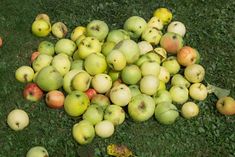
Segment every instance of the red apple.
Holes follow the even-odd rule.
[[[51,91],[46,94],[46,103],[49,107],[54,108],[56,109],[61,108],[63,107],[64,103],[65,96],[64,95],[61,91],[55,90]]]
[[[3,43],[3,41],[1,37],[0,38],[0,49],[2,47]]]
[[[36,51],[32,53],[31,56],[31,63],[35,60],[40,53],[37,51]]]
[[[228,97],[223,97],[218,100],[216,104],[216,107],[218,111],[222,114],[227,115],[235,115],[235,101],[232,97],[226,96]]]
[[[42,98],[43,94],[43,91],[38,87],[36,83],[30,83],[26,85],[24,89],[23,94],[24,98],[30,101],[34,101],[34,102],[38,101]]]
[[[92,88],[90,88],[84,92],[86,93],[86,94],[90,100],[91,100],[93,96],[97,94],[96,90]]]
[[[180,65],[185,66],[186,66],[196,63],[197,59],[197,52],[196,52],[197,50],[193,48],[188,46],[184,46],[177,54],[177,61],[178,61]]]

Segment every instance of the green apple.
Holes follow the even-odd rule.
[[[54,44],[51,42],[47,41],[43,41],[39,44],[38,48],[38,52],[41,54],[45,54],[48,55],[53,56],[55,51],[54,48]]]
[[[102,50],[101,51],[104,56],[108,56],[108,55],[112,50],[115,46],[117,44],[114,42],[110,41],[106,41],[102,46]]]
[[[95,104],[91,104],[87,109],[83,115],[83,119],[88,121],[92,123],[94,125],[98,124],[97,123],[102,121],[103,119],[104,114],[103,112],[103,108],[100,106]]]
[[[148,21],[147,26],[148,27],[152,27],[159,30],[162,30],[164,25],[163,24],[162,20],[160,18],[153,16],[155,17],[150,17],[152,18]]]
[[[81,41],[78,46],[78,54],[81,59],[85,59],[88,56],[93,53],[100,53],[102,48],[101,45],[101,44],[97,38],[93,37],[87,37]]]
[[[155,105],[154,101],[152,97],[145,94],[141,94],[132,98],[128,105],[128,112],[130,116],[134,121],[138,122],[142,122],[147,120],[152,117],[154,113]]]
[[[123,28],[124,26],[124,30],[126,30],[129,34],[131,38],[136,40],[137,39],[141,36],[142,33],[145,29],[147,25],[146,21],[142,17],[136,16],[132,16],[128,18],[125,22]]]
[[[63,88],[67,93],[71,93],[74,89],[72,87],[72,81],[75,75],[79,74],[78,73],[83,71],[84,70],[80,70],[74,69],[65,74],[64,78],[63,79]]]
[[[71,39],[71,40],[75,42],[78,38],[86,33],[86,28],[82,26],[77,26],[72,32],[70,37]]]
[[[31,82],[33,80],[35,73],[34,75],[34,70],[29,66],[22,66],[18,68],[15,73],[15,77],[17,80],[18,81],[24,83]]]
[[[190,84],[191,85],[189,81],[180,74],[176,74],[172,76],[174,77],[171,78],[171,85],[182,85],[186,87],[187,88],[189,88]]]
[[[158,76],[159,80],[164,82],[165,83],[169,82],[170,78],[170,74],[167,69],[168,68],[166,68],[162,66],[160,66],[160,72]]]
[[[188,93],[189,93],[187,88],[185,86],[181,85],[175,85],[171,87],[169,91],[171,95],[173,102],[178,103],[176,104],[181,104],[185,103],[188,99],[189,98]]]
[[[91,143],[95,136],[95,130],[93,126],[89,121],[85,120],[81,120],[81,121],[75,124],[74,125],[72,129],[72,134],[73,136],[76,141],[77,142],[81,145],[85,145],[86,144]]]
[[[73,77],[72,81],[71,85],[72,83],[72,87],[74,90],[78,90],[83,92],[89,89],[91,82],[92,79],[90,75],[85,71],[82,71],[78,73]]]
[[[140,55],[140,50],[138,45],[135,41],[128,39],[126,39],[121,41],[113,48],[119,50],[120,50],[124,55],[126,59],[127,63],[128,64],[129,64],[133,63],[137,61]]]
[[[51,65],[56,68],[57,71],[61,73],[60,74],[63,76],[68,72],[69,72],[71,65],[70,59],[69,58],[66,54],[62,53],[61,54],[57,54],[56,57],[55,55],[52,61]]]
[[[149,75],[153,75],[157,77],[159,76],[160,70],[160,65],[155,61],[147,61],[143,63],[140,68],[142,75],[143,76]]]
[[[84,70],[84,60],[80,59],[78,59],[73,61],[72,60],[71,67],[70,69],[72,70],[73,69],[81,70]]]
[[[57,54],[62,53],[64,53],[68,55],[68,56],[72,56],[77,47],[76,45],[72,40],[63,38],[63,39],[58,40],[56,44],[55,45],[55,51]]]
[[[62,22],[57,22],[53,24],[52,27],[52,33],[55,37],[60,38],[64,38],[67,34],[68,30],[66,25]]]
[[[141,36],[142,39],[148,42],[153,45],[158,45],[162,36],[162,32],[153,27],[147,27],[143,32]]]
[[[67,114],[71,116],[79,116],[83,114],[87,109],[90,104],[90,102],[88,96],[83,92],[75,90],[76,91],[73,91],[66,96],[64,103],[64,108]]]
[[[84,35],[80,35],[75,42],[77,46],[81,43],[82,40],[86,38],[86,36]]]
[[[106,41],[111,42],[117,43],[116,44],[125,39],[130,39],[130,37],[127,31],[126,31],[122,29],[118,29],[110,31],[107,37]]]
[[[122,71],[121,74],[121,78],[124,83],[129,84],[134,84],[138,83],[141,78],[141,71],[138,66],[134,64],[129,64],[131,65],[127,65]]]
[[[158,104],[155,109],[155,118],[162,124],[169,125],[174,123],[179,116],[179,113],[176,106],[169,102],[163,102],[159,104]]]
[[[175,56],[171,56],[167,58],[162,64],[162,66],[166,68],[171,75],[177,74],[178,73],[180,69],[180,65],[177,60]]]
[[[118,84],[120,85],[113,86],[111,89],[110,93],[110,97],[109,97],[112,103],[116,105],[123,106],[125,106],[130,102],[131,98],[131,92],[129,88],[124,84]]]
[[[109,76],[111,77],[112,81],[113,82],[119,79],[120,77],[120,71],[109,70],[108,73]]]
[[[36,20],[33,22],[32,27],[31,29],[33,34],[39,37],[44,37],[48,35],[51,31],[51,24],[48,22],[44,20],[40,19],[41,20]]]
[[[149,42],[145,41],[141,41],[137,43],[139,44],[138,45],[140,50],[140,55],[143,55],[153,50],[153,47]]]
[[[204,67],[198,64],[193,64],[188,66],[187,66],[184,71],[184,75],[187,80],[192,83],[199,83],[199,82],[203,81],[205,74],[205,69],[203,68]]]
[[[96,37],[99,41],[103,41],[106,37],[108,34],[109,30],[108,26],[104,21],[98,20],[94,20],[92,21],[87,25],[86,32],[87,30],[86,34],[87,36]]]
[[[187,102],[185,103],[184,103],[181,109],[181,113],[184,118],[189,119],[197,116],[199,112],[199,108],[198,105],[193,102]]]
[[[117,71],[121,71],[124,67],[125,69],[126,63],[126,59],[124,55],[121,51],[117,50],[113,50],[107,55],[106,59],[108,66],[112,69]]]
[[[125,119],[125,112],[122,107],[121,107],[117,105],[110,105],[105,109],[104,118],[106,120],[108,120],[113,123],[114,126],[119,125],[123,123]]]
[[[94,75],[103,73],[105,72],[107,68],[107,64],[106,61],[105,56],[100,53],[93,53],[91,54],[85,58],[84,65],[85,69],[90,75]]]
[[[150,61],[156,61],[159,65],[161,63],[161,59],[159,55],[154,52],[156,51],[152,51],[146,54],[146,55]]]
[[[110,76],[106,74],[99,74],[95,75],[92,79],[91,83],[93,88],[99,93],[105,93],[111,89],[112,85],[112,80]]]
[[[44,147],[40,146],[35,146],[31,148],[29,148],[31,149],[27,152],[26,157],[49,157],[49,153],[48,152]]]
[[[140,91],[145,94],[150,95],[152,95],[156,93],[159,86],[159,80],[156,76],[152,75],[147,75],[143,77],[140,81]]]
[[[167,32],[172,32],[178,34],[183,37],[184,37],[184,36],[186,32],[186,28],[184,24],[182,22],[178,21],[174,21],[170,23],[167,28]]]
[[[29,122],[29,117],[27,113],[23,110],[19,109],[15,109],[13,110],[8,114],[7,119],[7,123],[10,128],[16,131],[18,131],[22,130],[26,127],[28,126]]]
[[[229,115],[227,116],[235,115],[235,101],[232,97],[228,96],[224,96],[226,97],[221,97],[216,103],[216,107],[219,112],[224,115]]]
[[[189,88],[189,94],[192,99],[202,101],[206,99],[207,98],[207,94],[208,94],[207,88],[204,84],[200,83],[196,83],[192,84]]]
[[[163,102],[168,102],[172,103],[172,100],[170,92],[166,90],[158,90],[153,96],[153,98],[155,102],[156,106],[157,105]]]
[[[107,120],[104,120],[100,122],[95,125],[95,129],[96,135],[97,135],[102,138],[107,138],[111,136],[114,132],[114,127],[113,123]]]
[[[42,68],[37,75],[36,80],[37,85],[43,90],[45,91],[49,91],[59,89],[61,86],[62,88],[63,82],[63,78],[61,74],[52,66],[47,66],[43,68]]]
[[[53,57],[49,55],[43,54],[39,54],[37,58],[33,61],[32,66],[35,72],[38,72],[39,71],[43,68],[50,65],[52,61]]]
[[[95,104],[102,107],[102,108],[104,111],[107,107],[108,106],[110,105],[110,101],[108,97],[102,94],[97,94],[93,96],[91,100],[91,104]]]
[[[38,14],[35,19],[35,21],[39,20],[43,20],[49,23],[50,23],[50,18],[47,14],[43,13],[39,14]]]
[[[129,85],[129,88],[131,92],[132,97],[136,96],[137,95],[141,94],[141,92],[138,85],[134,84],[136,85]]]

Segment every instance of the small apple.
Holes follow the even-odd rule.
[[[91,104],[96,104],[102,107],[104,111],[110,104],[110,101],[108,97],[102,94],[97,94],[93,96],[91,100]]]
[[[96,135],[97,135],[102,138],[107,138],[111,136],[114,132],[114,127],[113,123],[107,120],[104,120],[100,122],[95,125],[95,129]]]
[[[92,79],[90,75],[85,71],[82,71],[78,73],[73,77],[72,82],[72,87],[74,90],[78,90],[84,92],[89,89],[91,82]]]
[[[55,51],[57,54],[62,53],[64,53],[68,55],[68,56],[72,56],[77,47],[75,43],[71,40],[63,38],[63,39],[58,40],[55,45]]]
[[[116,44],[125,39],[130,39],[130,37],[127,31],[126,31],[122,29],[116,29],[118,30],[114,30],[110,31],[107,37],[106,41],[110,42],[114,42]]]
[[[152,27],[159,30],[162,30],[164,25],[163,24],[162,20],[159,18],[155,16],[151,17],[152,18],[148,21],[147,26],[148,27]]]
[[[45,67],[50,65],[53,58],[52,56],[45,54],[39,54],[35,60],[33,61],[32,66],[35,72],[38,72]]]
[[[106,41],[102,46],[102,50],[101,51],[104,56],[108,56],[111,51],[112,51],[116,44],[115,42],[110,41]]]
[[[184,75],[187,80],[192,83],[199,83],[199,82],[203,81],[205,74],[205,69],[203,68],[204,67],[198,64],[193,64],[188,66],[187,66],[184,71]]]
[[[171,85],[182,85],[186,87],[187,88],[189,88],[190,84],[191,85],[189,81],[180,74],[176,74],[172,76],[174,77],[171,78]]]
[[[208,92],[206,86],[204,84],[200,83],[196,83],[192,84],[189,88],[189,93],[190,97],[194,99],[195,100],[197,100],[202,101],[206,99],[207,97]]]
[[[55,51],[54,48],[54,44],[51,42],[47,41],[44,41],[40,42],[40,43],[38,47],[38,50],[40,54],[45,54],[51,56],[53,56]]]
[[[153,47],[149,42],[145,41],[141,41],[137,43],[139,44],[138,45],[140,50],[140,55],[143,55],[153,50]]]
[[[56,90],[53,90],[49,92],[46,94],[46,96],[45,100],[48,107],[56,109],[62,108],[64,104],[64,100],[65,98],[64,94],[60,91]]]
[[[60,54],[58,54],[54,56],[52,61],[51,64],[58,72],[61,72],[59,73],[63,76],[67,73],[69,72],[71,65],[70,59],[69,58],[66,54],[62,53]]]
[[[128,105],[128,112],[130,116],[134,121],[138,122],[142,122],[147,120],[153,116],[155,107],[155,103],[152,97],[145,94],[141,94],[132,98]]]
[[[159,80],[164,82],[165,83],[169,82],[170,78],[170,74],[168,70],[166,70],[168,69],[162,66],[160,66],[160,72],[158,76]]]
[[[147,27],[142,33],[141,38],[146,41],[155,46],[156,45],[158,45],[162,36],[162,32],[157,29],[153,27]]]
[[[60,38],[64,38],[67,34],[68,30],[66,25],[62,22],[57,22],[53,24],[52,27],[52,33],[55,37]]]
[[[85,69],[90,75],[94,75],[103,73],[105,72],[107,68],[107,64],[106,61],[105,56],[100,53],[93,53],[91,54],[85,58],[84,65]]]
[[[19,131],[24,129],[24,128],[28,126],[29,122],[29,117],[27,113],[23,110],[19,109],[15,109],[13,110],[8,114],[7,119],[7,123],[11,129],[16,130],[14,131]]]
[[[31,63],[33,63],[33,61],[37,58],[40,53],[37,51],[36,51],[31,54],[31,58],[29,59],[31,59]]]
[[[49,157],[49,153],[48,152],[44,147],[40,146],[36,146],[31,148],[29,148],[31,149],[27,152],[26,157]]]
[[[189,119],[197,116],[199,112],[199,108],[198,105],[193,102],[187,102],[185,103],[184,103],[181,109],[181,113],[184,118]]]
[[[188,93],[189,93],[187,88],[185,86],[181,85],[175,85],[171,87],[169,91],[173,101],[174,102],[178,104],[182,104],[186,102],[187,101],[189,97],[188,98]]]
[[[226,96],[227,97],[223,97],[219,99],[216,103],[216,107],[219,112],[224,115],[235,115],[235,101],[232,97]]]
[[[35,102],[40,100],[43,96],[43,91],[38,87],[36,83],[30,83],[26,85],[23,92],[23,96],[26,100],[33,101]]]
[[[24,83],[31,82],[33,80],[34,74],[34,70],[29,66],[22,66],[18,68],[15,73],[15,77],[17,81]]]
[[[35,20],[32,25],[32,33],[37,36],[40,37],[44,37],[48,35],[51,31],[51,24],[44,20],[40,19],[41,20]]]
[[[176,57],[175,56],[171,56],[167,58],[162,64],[163,68],[164,66],[170,74],[173,75],[178,73],[180,69],[180,65],[177,61]]]
[[[47,14],[43,13],[39,14],[38,14],[35,19],[35,21],[38,20],[44,20],[49,23],[50,23],[50,18]]]
[[[141,92],[138,85],[134,84],[136,85],[129,85],[129,88],[131,92],[132,97],[136,96],[137,95],[141,94]]]
[[[90,22],[87,26],[86,30],[86,34],[87,36],[96,37],[99,41],[103,41],[106,37],[108,34],[109,30],[108,26],[104,21],[98,20],[94,20]]]
[[[188,66],[197,62],[198,54],[197,50],[193,48],[188,46],[185,46],[179,50],[177,54],[177,60],[180,65],[184,66]]]
[[[113,123],[114,126],[119,125],[123,123],[125,119],[125,112],[122,107],[121,107],[117,105],[110,105],[105,109],[104,118],[106,120],[108,120]]]
[[[91,83],[93,88],[99,93],[105,93],[111,89],[112,85],[112,80],[110,76],[106,74],[99,74],[95,75],[92,79]]]
[[[81,120],[81,121],[75,124],[74,125],[72,129],[72,134],[74,138],[76,141],[77,142],[82,145],[86,144],[91,143],[95,136],[95,130],[93,126],[89,121],[85,120]]]
[[[143,63],[140,68],[142,75],[143,76],[149,75],[153,75],[157,77],[159,76],[160,70],[160,65],[155,61],[147,61]]]
[[[89,89],[85,91],[85,93],[88,97],[90,101],[93,97],[94,96],[97,94],[96,90],[92,88],[89,88]]]
[[[103,108],[101,106],[94,104],[93,104],[89,106],[83,115],[83,119],[88,121],[94,125],[95,125],[103,120],[104,113],[103,112]]]
[[[85,34],[86,32],[86,28],[82,26],[77,26],[72,32],[70,37],[72,41],[74,41],[75,42],[80,36]]]
[[[185,33],[186,33],[186,29],[184,24],[182,22],[178,21],[174,21],[172,22],[168,25],[167,32],[171,32],[176,33],[183,37],[184,37]]]
[[[121,51],[117,50],[113,50],[106,56],[106,60],[108,65],[111,69],[118,71],[121,71],[124,67],[125,69],[126,63],[126,59],[124,55]]]
[[[64,103],[64,108],[67,114],[71,116],[79,116],[83,114],[86,110],[90,104],[90,102],[88,96],[83,92],[79,91],[75,90],[77,91],[73,91],[66,96]]]
[[[163,102],[168,102],[172,103],[172,100],[170,92],[166,90],[158,90],[153,96],[153,98],[155,102],[156,106],[157,105]]]
[[[76,69],[79,70],[84,70],[84,60],[80,59],[76,59],[78,60],[74,60],[71,62],[71,66],[70,70]]]
[[[125,67],[124,68],[121,73],[121,77],[123,82],[127,84],[134,84],[138,83],[141,78],[141,71],[137,65],[131,64],[129,65],[128,65]]]
[[[158,104],[155,109],[155,118],[162,124],[169,125],[174,123],[178,117],[179,115],[179,113],[176,106],[169,102],[163,102],[159,104]]]
[[[152,95],[156,93],[159,86],[159,80],[156,76],[152,75],[147,75],[143,77],[140,81],[140,91],[145,94],[150,95]]]
[[[172,14],[170,10],[166,8],[159,8],[155,10],[153,16],[157,17],[162,21],[164,25],[167,25],[172,19]]]
[[[167,53],[165,49],[160,47],[158,47],[154,49],[154,51],[160,58],[160,62],[161,62],[165,61],[167,57]]]

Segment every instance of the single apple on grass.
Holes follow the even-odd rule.
[[[61,72],[59,73],[63,76],[67,73],[69,72],[71,66],[71,62],[69,58],[66,54],[62,53],[60,54],[58,54],[54,56],[52,61],[51,64],[54,68],[55,67],[58,72]]]
[[[43,96],[43,91],[38,87],[36,83],[30,83],[26,85],[23,92],[23,97],[27,100],[36,102],[37,101],[41,100],[41,99]]]
[[[185,77],[180,74],[176,74],[172,76],[174,77],[171,78],[171,85],[182,85],[188,88],[189,88],[191,84],[190,83],[186,78],[183,78]]]
[[[193,102],[187,102],[185,103],[184,103],[181,109],[181,113],[184,118],[189,119],[197,116],[199,112],[199,108],[198,105]]]
[[[163,102],[168,102],[172,103],[172,100],[170,92],[166,90],[158,90],[153,96],[153,98],[155,102],[156,106],[157,105]]]
[[[44,20],[40,19],[41,20],[35,20],[32,25],[31,29],[33,34],[39,37],[46,37],[51,31],[51,24],[48,22]]]
[[[40,42],[40,43],[38,47],[38,50],[40,54],[45,54],[51,56],[53,56],[55,51],[54,46],[55,45],[51,42],[47,41],[44,41]]]
[[[44,147],[40,146],[36,146],[31,148],[29,148],[31,149],[27,152],[26,157],[49,157],[49,153],[48,152]]]
[[[105,57],[105,56],[100,53],[93,53],[91,54],[85,58],[84,65],[86,71],[91,75],[95,75],[100,74],[105,72],[107,68],[107,63]]]
[[[87,109],[83,115],[83,119],[88,121],[94,125],[95,125],[103,120],[104,112],[103,113],[103,108],[100,106],[95,104],[91,104]]]
[[[162,36],[162,32],[157,29],[153,27],[147,27],[142,33],[141,38],[145,41],[146,41],[155,46],[156,45],[158,45]]]
[[[39,54],[35,60],[33,61],[32,66],[35,72],[38,72],[45,67],[50,65],[53,58],[52,56],[44,54]]]
[[[103,41],[106,37],[108,34],[109,30],[108,26],[104,21],[98,20],[94,20],[92,21],[87,25],[86,30],[86,35],[89,37],[96,37],[99,41]]]
[[[192,84],[189,88],[189,94],[192,99],[202,101],[206,99],[207,98],[207,94],[208,94],[207,88],[204,84],[200,83],[196,83]]]
[[[95,136],[95,130],[93,126],[89,121],[85,120],[81,120],[81,121],[75,124],[74,125],[72,129],[72,134],[74,138],[76,141],[77,142],[82,145],[86,144],[91,143]]]
[[[68,55],[68,56],[72,56],[77,47],[75,43],[75,42],[72,41],[72,40],[64,38],[63,38],[59,40],[58,40],[55,45],[55,51],[57,54],[64,53]]]
[[[106,74],[99,74],[95,75],[92,79],[91,84],[94,89],[99,93],[105,93],[111,89],[112,85],[112,80],[110,76]]]
[[[57,22],[53,24],[52,27],[52,33],[55,37],[59,38],[63,38],[67,35],[68,31],[68,29],[66,25],[62,22]]]
[[[164,25],[167,25],[172,20],[172,16],[173,16],[170,10],[166,8],[159,8],[155,10],[153,16],[157,17],[162,21]]]
[[[138,122],[142,122],[147,120],[153,116],[155,107],[155,103],[152,97],[145,94],[141,94],[132,98],[128,105],[128,112],[130,116],[134,121]]]
[[[92,78],[86,71],[82,71],[78,73],[73,77],[72,81],[72,85],[71,83],[73,89],[76,90],[78,90],[84,92],[89,89],[91,82]]]
[[[138,83],[141,78],[141,71],[138,66],[134,64],[129,64],[131,65],[127,65],[126,68],[125,66],[121,73],[121,78],[123,82],[130,85],[130,84],[134,84]]]
[[[56,90],[53,90],[49,92],[46,94],[46,96],[45,100],[48,107],[56,109],[63,108],[64,104],[64,100],[65,98],[64,94],[60,91]]]
[[[232,97],[228,96],[227,96],[220,98],[216,103],[216,107],[219,112],[224,115],[235,115],[235,101]]]
[[[34,70],[29,66],[22,66],[20,67],[16,70],[15,75],[16,80],[22,83],[32,82],[31,81],[33,80],[34,76]]]
[[[185,33],[186,33],[186,29],[184,24],[182,22],[178,21],[174,21],[170,23],[167,28],[167,32],[172,32],[178,34],[183,37],[184,37]]]
[[[41,52],[36,51],[32,53],[31,56],[30,61],[31,59],[31,63],[33,63],[33,61],[37,58],[40,53]]]
[[[102,94],[97,94],[93,96],[91,100],[91,104],[95,104],[102,107],[102,108],[104,111],[107,107],[108,106],[110,105],[110,101],[108,97]]]
[[[35,19],[35,21],[40,20],[44,20],[49,23],[50,23],[50,18],[47,14],[43,13],[41,13],[37,15]]]
[[[77,26],[72,32],[70,37],[72,41],[74,41],[75,42],[80,36],[85,34],[86,32],[86,28],[82,26]]]
[[[153,47],[149,42],[145,41],[141,41],[137,43],[139,44],[138,45],[140,50],[140,55],[143,55],[153,50]]]
[[[180,65],[177,61],[176,57],[175,56],[171,56],[167,58],[162,64],[163,68],[164,66],[170,74],[173,75],[178,73],[180,69]]]
[[[163,24],[162,20],[159,18],[155,16],[151,17],[152,18],[148,21],[147,26],[148,27],[152,27],[159,30],[162,30],[164,25]]]
[[[127,31],[126,31],[122,29],[116,29],[118,30],[114,30],[110,31],[107,37],[106,41],[109,42],[114,42],[116,44],[125,39],[130,39],[130,37]]]
[[[148,95],[152,95],[156,93],[159,86],[159,82],[160,82],[158,78],[156,76],[152,75],[147,75],[143,77],[142,78],[140,81],[140,91],[143,93]]]
[[[89,89],[85,91],[85,93],[88,97],[90,101],[93,97],[94,96],[97,94],[96,90],[92,88],[89,88]]]
[[[24,129],[24,128],[28,126],[29,122],[29,117],[27,113],[23,110],[19,109],[15,109],[13,110],[8,114],[7,119],[7,123],[11,129],[16,130],[14,131],[19,131]]]
[[[95,129],[96,135],[97,135],[102,138],[107,138],[111,136],[112,134],[113,136],[114,131],[114,127],[113,123],[107,120],[104,120],[100,122],[95,125]]]
[[[126,59],[124,55],[121,51],[117,50],[113,50],[106,56],[106,60],[108,65],[111,69],[116,71],[120,71],[124,68],[126,67]]]
[[[185,86],[181,85],[175,85],[171,87],[169,91],[173,101],[174,102],[178,104],[182,104],[185,103],[188,99],[189,98],[188,93],[189,93],[187,88]]]
[[[204,67],[198,64],[193,64],[188,66],[187,66],[184,71],[184,75],[187,80],[192,83],[199,83],[199,82],[203,81],[205,74],[205,69],[203,68]]]
[[[105,109],[104,116],[104,120],[108,120],[113,123],[114,126],[119,125],[123,123],[125,119],[125,112],[122,107],[121,107],[117,105],[110,105]]]
[[[196,49],[193,48],[188,46],[185,46],[179,50],[177,54],[177,60],[180,65],[184,66],[188,66],[197,62],[199,56],[197,55],[199,54]]]

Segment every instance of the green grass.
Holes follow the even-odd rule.
[[[143,123],[135,123],[129,118],[121,125],[117,127],[113,136],[107,139],[102,139],[96,136],[92,143],[85,146],[81,146],[74,141],[71,134],[71,127],[80,120],[67,116],[64,110],[54,110],[47,108],[44,101],[32,103],[23,99],[22,92],[24,85],[17,82],[14,76],[15,70],[20,66],[25,65],[29,65],[30,54],[37,49],[38,43],[43,40],[57,41],[54,37],[38,38],[32,35],[30,31],[31,25],[37,14],[42,13],[47,13],[50,17],[52,22],[61,21],[65,23],[69,29],[69,35],[74,27],[80,25],[86,26],[89,21],[96,19],[105,20],[111,29],[121,28],[125,20],[132,15],[139,15],[147,20],[151,17],[154,10],[159,7],[166,7],[173,11],[173,19],[181,21],[187,26],[187,33],[184,39],[186,44],[198,49],[202,58],[201,63],[206,69],[206,81],[214,85],[231,90],[231,96],[235,98],[235,31],[234,16],[235,1],[231,0],[171,0],[119,0],[105,0],[82,1],[78,0],[62,0],[58,1],[46,0],[1,0],[0,5],[0,35],[4,40],[4,45],[0,50],[0,157],[23,157],[32,146],[41,145],[45,147],[49,152],[51,157],[88,157],[88,152],[92,152],[90,156],[106,157],[106,146],[111,143],[119,143],[127,145],[138,157],[155,157],[160,156],[165,157],[169,156],[173,157],[177,156],[186,157],[190,156],[197,157],[230,157],[235,156],[235,116],[224,116],[218,113],[214,105],[217,100],[214,95],[209,95],[207,100],[199,103],[200,109],[200,113],[198,117],[191,120],[187,120],[180,117],[173,125],[167,126],[161,125],[153,118]],[[30,115],[30,125],[22,131],[18,132],[13,131],[6,125],[6,118],[8,113],[14,108],[22,108]]]

